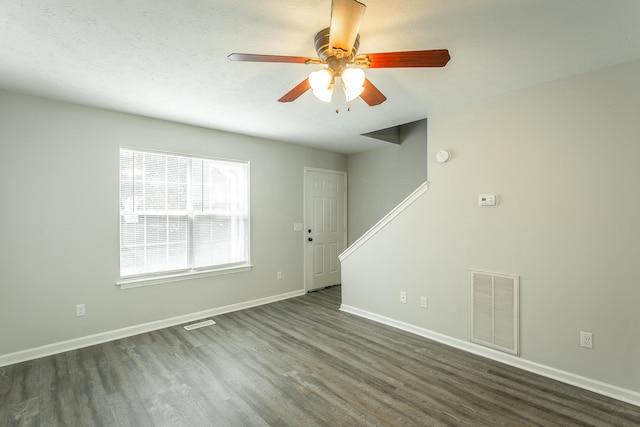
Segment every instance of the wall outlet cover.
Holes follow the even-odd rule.
[[[85,304],[79,304],[77,305],[76,306],[76,316],[83,316],[86,314],[85,309]]]
[[[593,347],[593,337],[592,333],[588,332],[580,331],[580,346],[586,348],[592,349]]]

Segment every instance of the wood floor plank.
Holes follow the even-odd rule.
[[[21,402],[9,405],[8,418],[6,426],[10,427],[15,426],[36,426],[40,425],[40,418],[39,397],[34,397]]]
[[[99,371],[103,362],[102,351],[103,346],[94,346],[68,352],[69,369],[73,394],[73,402],[71,406],[74,410],[73,418],[82,420],[89,425],[115,425],[115,420],[111,408],[106,404],[108,401],[106,392]]]
[[[132,398],[132,393],[128,392],[116,392],[107,395],[107,403],[113,414],[115,421],[114,425],[124,427],[153,427],[154,423],[143,402],[138,398]]]
[[[40,396],[42,397],[40,406],[42,425],[53,426],[58,426],[73,425],[75,419],[77,419],[75,408],[77,404],[74,397],[71,373],[69,369],[68,359],[69,353],[61,353],[41,359],[43,363],[42,368],[42,376],[40,388]]]
[[[4,388],[6,389],[2,396],[3,400],[9,403],[18,403],[26,401],[31,398],[39,396],[40,388],[41,371],[42,361],[38,359],[33,361],[25,362],[4,368],[2,369],[5,373]]]
[[[487,426],[640,426],[640,408],[467,353],[405,332],[339,311],[341,287],[332,287],[296,298],[214,317],[217,324],[189,331],[177,326],[15,365],[0,368],[0,425],[69,426]]]

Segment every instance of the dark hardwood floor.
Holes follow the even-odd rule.
[[[339,286],[281,302],[215,317],[217,324],[188,332],[178,326],[44,358],[0,368],[0,426],[299,426],[639,426],[640,408],[496,363],[425,339],[339,311],[340,291]]]

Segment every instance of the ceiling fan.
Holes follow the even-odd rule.
[[[318,58],[237,53],[231,53],[227,58],[232,61],[269,62],[311,64],[327,64],[326,68],[311,73],[308,77],[277,101],[282,102],[290,102],[295,100],[311,88],[315,96],[326,102],[330,102],[337,78],[341,81],[347,103],[359,96],[370,106],[379,105],[387,99],[365,76],[363,68],[440,67],[444,67],[451,58],[447,49],[362,54],[356,54],[360,43],[359,28],[367,6],[356,0],[332,0],[330,27],[321,30],[315,35],[314,42]]]

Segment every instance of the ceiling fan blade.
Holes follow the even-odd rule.
[[[367,67],[366,63],[369,62],[368,68],[381,68],[424,67],[444,67],[451,58],[447,49],[440,49],[438,50],[428,50],[416,51],[394,52],[379,53],[360,55],[355,58],[355,62]]]
[[[292,56],[264,55],[258,54],[231,53],[228,57],[229,60],[234,61],[262,62],[294,63],[302,63],[315,62],[316,58],[311,58]]]
[[[329,48],[332,50],[339,49],[345,52],[344,57],[348,57],[350,54],[359,31],[360,25],[366,9],[365,5],[355,0],[332,0],[332,6],[329,39]]]
[[[308,78],[304,80],[290,91],[283,96],[277,101],[281,102],[291,102],[295,100],[311,88]]]
[[[360,96],[369,106],[374,106],[378,105],[382,103],[387,99],[366,77],[363,85],[364,89]]]

